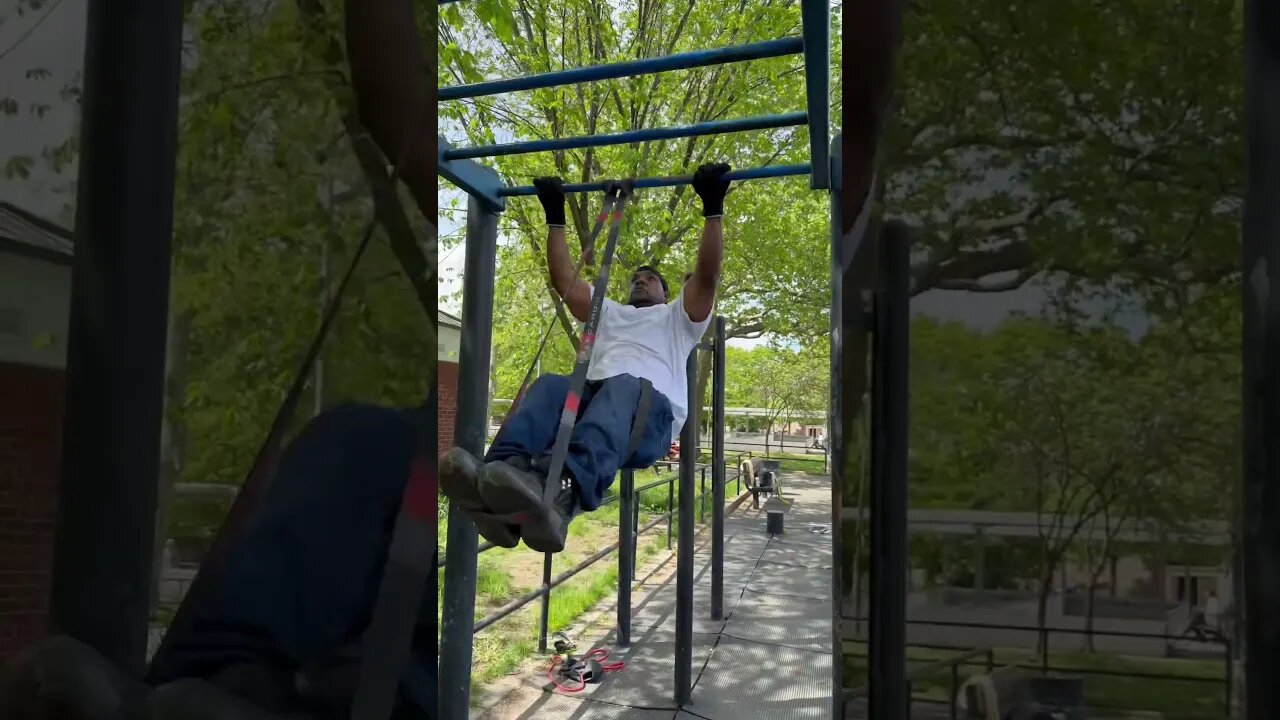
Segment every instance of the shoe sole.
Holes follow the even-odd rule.
[[[480,462],[464,449],[454,447],[447,452],[439,460],[440,487],[443,494],[472,522],[479,534],[494,545],[505,548],[515,548],[519,542],[517,526],[506,524],[492,514],[477,486],[477,479],[482,466]]]
[[[547,553],[557,553],[564,550],[567,532],[560,513],[555,510],[544,507],[540,489],[522,479],[520,470],[500,461],[487,464],[480,472],[477,485],[484,502],[496,513],[521,516],[520,533],[527,547],[535,551]]]

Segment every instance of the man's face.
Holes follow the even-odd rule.
[[[633,274],[631,281],[631,290],[628,303],[636,307],[646,307],[666,303],[666,294],[663,289],[661,281],[657,275],[647,270],[640,270]]]

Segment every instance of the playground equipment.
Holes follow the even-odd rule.
[[[838,139],[829,146],[829,3],[825,0],[802,0],[803,36],[555,72],[439,89],[441,102],[496,94],[792,55],[803,55],[806,89],[806,111],[766,117],[740,118],[672,128],[641,129],[607,135],[554,139],[467,148],[455,147],[440,137],[437,173],[469,194],[466,228],[467,249],[464,263],[463,322],[455,433],[456,445],[478,455],[483,451],[489,358],[492,330],[497,218],[508,198],[534,195],[533,186],[506,186],[494,171],[475,162],[473,158],[689,137],[757,129],[807,125],[809,131],[810,163],[752,168],[732,172],[726,177],[732,181],[808,175],[811,188],[839,193]],[[478,539],[474,528],[461,513],[451,510],[448,535],[440,656],[450,660],[440,666],[440,712],[448,720],[462,720],[468,713]],[[677,585],[676,655],[674,665],[674,701],[682,707],[689,701],[692,688],[694,469],[697,447],[697,400],[690,398],[691,413],[680,440],[680,468]],[[713,462],[713,618],[717,618],[722,592],[724,466]],[[690,176],[635,179],[633,190],[690,184]],[[716,409],[713,455],[723,459],[723,403]],[[565,184],[566,193],[604,191],[607,182]],[[717,387],[723,387],[723,364],[716,372]],[[695,353],[690,356],[691,377],[696,373]],[[832,202],[833,218],[837,217],[839,202]],[[620,578],[630,577],[630,568],[622,568]],[[623,474],[624,492],[630,474]],[[629,505],[623,508],[624,518],[632,509]]]

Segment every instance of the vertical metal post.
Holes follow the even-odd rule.
[[[667,551],[672,548],[673,527],[674,511],[675,507],[674,502],[675,482],[675,478],[670,478],[668,482],[667,507],[667,536],[666,540],[667,544]]]
[[[1243,222],[1243,414],[1243,486],[1237,504],[1242,534],[1244,576],[1244,616],[1237,622],[1243,642],[1245,693],[1244,702],[1249,719],[1280,717],[1280,684],[1274,681],[1280,670],[1280,632],[1274,609],[1280,605],[1280,585],[1276,581],[1280,561],[1280,471],[1280,382],[1280,291],[1273,292],[1280,284],[1280,189],[1280,96],[1274,91],[1280,79],[1280,4],[1272,0],[1246,0],[1244,24],[1245,69],[1246,183]]]
[[[958,663],[953,662],[950,667],[950,689],[948,697],[949,713],[949,720],[957,720],[957,696],[959,683],[958,668]]]
[[[699,492],[699,524],[705,523],[706,501],[706,468],[705,466],[700,469]]]
[[[50,620],[55,631],[74,635],[130,674],[141,675],[145,668],[157,501],[167,337],[182,21],[180,4],[158,0],[90,1],[85,46],[75,245],[65,376],[65,402],[59,507],[52,576]],[[125,30],[146,27],[145,33]]]
[[[907,540],[906,526],[907,430],[910,240],[905,225],[898,222],[887,223],[881,241],[881,273],[883,288],[877,300],[876,348],[879,386],[876,390],[875,449],[879,456],[875,462],[873,533],[873,615],[869,709],[871,717],[893,720],[906,720],[909,716],[908,690],[905,675]]]
[[[682,432],[680,456],[679,515],[677,556],[676,651],[674,673],[676,705],[682,707],[690,700],[692,685],[693,568],[694,560],[694,508],[695,478],[694,467],[697,456],[698,424],[698,404],[696,396],[697,353],[694,349],[687,360],[688,416]]]
[[[480,456],[484,450],[488,420],[486,416],[493,318],[493,301],[498,215],[490,212],[473,196],[468,201],[459,377],[456,398],[455,445]],[[450,660],[440,665],[439,705],[443,720],[468,720],[477,566],[478,536],[473,524],[452,504],[449,512],[440,656]]]
[[[841,210],[842,174],[842,135],[838,134],[832,139],[829,155],[831,166],[829,201],[830,207],[830,280],[831,287],[830,324],[830,378],[827,423],[829,469],[831,480],[832,599],[832,641],[833,654],[832,671],[832,718],[842,718],[844,713],[843,688],[843,631],[842,619],[844,602],[843,515],[843,461],[844,453],[842,425],[843,357],[843,265],[841,252],[843,233]]]
[[[639,494],[636,494],[633,501],[633,512],[631,526],[632,560],[632,580],[636,580],[638,571],[636,565],[636,560],[638,557],[638,545],[640,521],[640,514],[641,504]]]
[[[801,0],[801,7],[804,48],[804,67],[806,83],[807,115],[810,135],[811,189],[824,189],[830,186],[828,154],[830,66],[830,0]]]
[[[543,564],[541,601],[539,625],[539,642],[538,647],[540,653],[547,653],[547,643],[549,631],[549,609],[553,563],[554,557],[553,553],[544,553]]]
[[[1232,706],[1233,696],[1234,674],[1233,676],[1234,654],[1233,643],[1228,639],[1225,643],[1225,694],[1224,717],[1229,718],[1233,717]]]
[[[712,378],[712,458],[713,486],[711,619],[723,620],[723,601],[725,530],[725,468],[724,445],[725,409],[724,405],[726,380],[725,357],[726,328],[724,316],[717,316],[714,321],[713,373]]]
[[[632,506],[634,502],[634,472],[630,469],[622,469],[621,474],[621,486],[619,498],[619,548],[618,571],[617,634],[617,645],[623,647],[630,646],[631,613],[631,596],[634,560],[634,530],[632,524]]]

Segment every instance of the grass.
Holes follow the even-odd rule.
[[[1052,672],[1065,675],[1081,675],[1084,679],[1086,702],[1091,710],[1129,711],[1152,711],[1161,713],[1166,720],[1189,720],[1224,716],[1225,674],[1222,661],[1212,661],[1121,656],[1073,652],[1050,654],[1048,663]],[[951,671],[949,667],[913,680],[913,698],[946,702],[951,692]],[[866,683],[866,646],[861,643],[845,643],[844,683],[846,687],[858,687]],[[996,648],[994,658],[996,667],[1011,665],[1038,668],[1040,660],[1033,652],[1019,649]],[[962,654],[965,651],[908,647],[908,671],[934,661]],[[958,685],[969,677],[986,672],[986,659],[976,658],[958,668]],[[1092,674],[1099,671],[1170,676],[1166,678],[1126,677]]]

